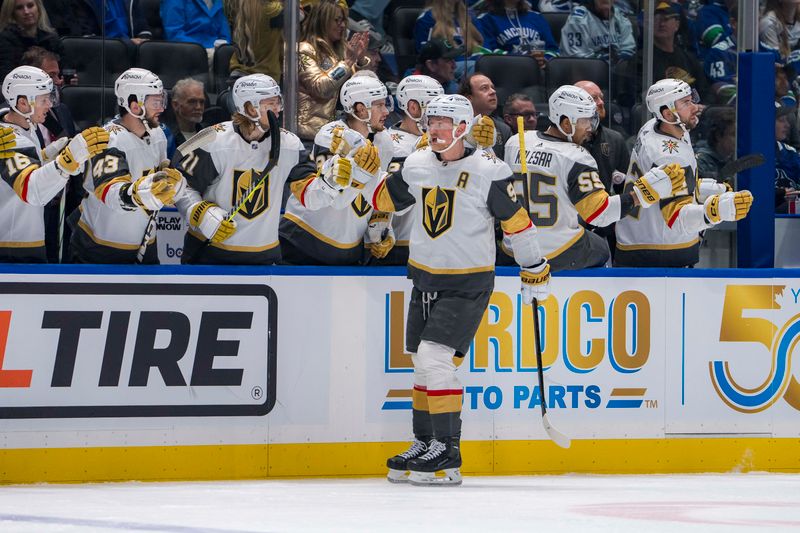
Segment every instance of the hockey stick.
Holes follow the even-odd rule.
[[[183,157],[202,147],[206,146],[216,139],[217,135],[217,131],[212,125],[197,133],[180,145],[177,149],[175,153],[179,153]],[[156,228],[156,222],[158,210],[151,213],[148,223],[138,250],[137,251],[136,263],[140,264],[143,262],[146,250]]]
[[[265,181],[278,162],[280,149],[280,138],[281,132],[277,117],[272,111],[267,111],[271,144],[269,155],[269,160],[265,168],[256,172],[253,168],[254,174],[251,178],[251,184],[244,192],[240,199],[228,212],[224,222],[231,222],[235,216],[252,197],[256,191]],[[208,237],[194,255],[193,260],[199,259],[212,241]],[[258,176],[258,181],[252,183],[256,176]]]
[[[540,394],[540,403],[542,415],[542,422],[545,430],[549,438],[559,446],[563,448],[569,448],[571,443],[570,439],[555,429],[550,422],[547,415],[546,400],[546,394],[544,385],[543,366],[539,333],[538,308],[538,302],[536,298],[533,298],[532,305],[534,332],[534,344],[537,363],[537,370]],[[517,120],[519,143],[519,156],[521,167],[521,171],[526,177],[526,182],[530,180],[527,165],[527,155],[525,146],[523,117],[519,116]]]
[[[723,179],[733,177],[740,172],[762,165],[765,160],[764,156],[760,153],[751,153],[753,154],[748,154],[727,163],[722,167],[718,173],[718,178]]]

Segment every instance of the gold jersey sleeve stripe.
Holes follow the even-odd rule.
[[[685,206],[693,203],[693,198],[690,196],[684,196],[675,199],[661,208],[662,215],[668,227],[672,228],[672,227],[678,216],[681,209]]]
[[[524,208],[520,207],[511,218],[501,221],[501,227],[503,232],[509,235],[515,234],[525,230],[532,226],[532,222],[528,214]]]
[[[20,199],[26,202],[28,181],[32,172],[39,168],[40,165],[32,164],[21,171],[17,176],[14,181],[13,189]]]
[[[378,211],[391,212],[395,212],[396,210],[394,203],[388,190],[386,180],[383,180],[376,189],[373,195],[372,202],[373,207]]]
[[[290,184],[290,189],[292,193],[301,204],[304,205],[304,194],[306,189],[316,176],[312,174],[304,179],[293,181]]]
[[[589,223],[602,213],[602,212],[608,204],[609,198],[606,191],[599,189],[578,201],[575,207],[582,219],[588,223]]]
[[[94,195],[102,202],[104,202],[108,191],[112,186],[118,183],[130,183],[131,179],[130,175],[124,175],[113,179],[100,185],[100,187],[95,188]]]

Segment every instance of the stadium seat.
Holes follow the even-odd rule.
[[[78,75],[80,85],[87,85],[113,87],[116,78],[123,72],[133,66],[128,51],[127,47],[123,41],[116,39],[109,39],[68,37],[63,39],[64,55],[74,67]],[[104,61],[105,69],[103,69],[100,61]]]
[[[101,125],[116,115],[117,111],[117,104],[113,88],[109,87],[104,88],[81,85],[77,86],[65,86],[61,93],[61,99],[70,110],[79,130],[92,126]]]
[[[556,42],[560,44],[561,31],[570,13],[542,13],[543,18],[547,21]]]
[[[413,34],[415,22],[419,15],[423,10],[419,8],[411,7],[400,7],[394,11],[390,19],[388,33],[392,36],[395,50],[395,54],[399,69],[400,75],[403,76],[406,70],[415,66],[417,56]]]
[[[231,58],[235,52],[235,47],[230,44],[226,44],[219,47],[215,50],[212,69],[213,75],[213,87],[210,89],[216,92],[221,91],[227,87],[227,81],[230,75],[230,62]]]
[[[212,106],[205,109],[203,116],[203,124],[210,126],[216,124],[227,121],[231,119],[231,114],[225,109],[221,107],[217,106]]]
[[[548,63],[546,71],[546,80],[547,94],[550,94],[561,85],[572,84],[581,80],[588,80],[594,82],[603,90],[607,92],[610,86],[609,77],[609,66],[605,61],[598,59],[563,57],[557,57]]]
[[[139,47],[137,66],[150,70],[159,76],[167,89],[171,89],[177,81],[184,78],[191,77],[208,85],[209,80],[208,57],[206,50],[200,45],[195,43],[156,41],[145,41]]]
[[[497,91],[498,103],[498,112],[502,112],[502,106],[509,95],[515,93],[522,93],[531,97],[534,103],[545,99],[543,77],[537,62],[534,58],[527,56],[497,55],[483,55],[477,61],[475,70],[489,77],[493,82]]]
[[[160,40],[164,38],[163,35],[164,31],[163,26],[163,22],[160,15],[160,10],[161,0],[141,0],[140,5],[152,33],[154,40]]]

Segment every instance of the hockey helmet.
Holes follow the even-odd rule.
[[[556,127],[572,143],[572,137],[576,129],[576,125],[579,119],[586,118],[591,121],[591,129],[595,130],[598,126],[599,122],[596,105],[593,98],[585,90],[573,85],[563,85],[554,91],[549,99],[549,119]],[[572,133],[568,134],[561,128],[561,117],[567,117],[572,127]]]
[[[275,97],[280,98],[280,111],[283,107],[282,95],[280,87],[272,77],[264,74],[252,74],[237,79],[232,90],[232,98],[236,112],[255,122],[261,119],[260,104],[263,100]],[[248,116],[245,110],[245,104],[249,101],[256,111],[257,115],[255,118]]]
[[[421,117],[417,118],[411,117],[408,111],[408,103],[411,101],[417,101],[421,107],[423,114],[428,103],[437,96],[444,94],[444,90],[440,83],[431,77],[423,75],[410,75],[400,81],[397,87],[397,93],[398,107],[408,116],[414,120],[420,120]]]
[[[648,109],[656,119],[673,124],[681,124],[680,118],[674,121],[668,121],[663,117],[662,112],[663,107],[667,107],[676,117],[678,116],[676,105],[676,101],[691,95],[693,103],[699,103],[699,98],[696,91],[689,86],[686,82],[678,79],[667,78],[658,81],[651,85],[646,94],[646,104]]]
[[[370,110],[373,102],[377,100],[387,100],[388,92],[384,84],[378,78],[366,75],[355,76],[345,82],[340,91],[340,101],[346,113],[355,116],[355,104],[360,103]],[[369,121],[370,113],[365,121]]]
[[[443,94],[432,99],[426,107],[423,117],[423,129],[429,130],[429,121],[431,117],[447,117],[452,119],[453,125],[453,140],[445,149],[439,151],[443,152],[447,150],[468,133],[474,116],[473,108],[470,101],[464,95],[451,95]],[[461,123],[466,123],[467,126],[461,134],[455,134]]]
[[[33,114],[35,109],[36,97],[42,95],[50,95],[54,100],[54,85],[52,80],[49,75],[39,68],[31,66],[22,66],[16,68],[6,75],[2,87],[2,92],[3,96],[13,110],[17,113],[27,118]],[[32,111],[23,114],[16,106],[19,97],[25,97]]]
[[[137,68],[131,68],[122,73],[117,79],[115,83],[115,94],[117,98],[118,105],[137,118],[144,120],[146,114],[145,105],[148,96],[160,96],[162,99],[160,106],[162,110],[166,108],[167,102],[167,94],[159,77],[150,71],[145,69]],[[131,97],[134,97],[136,102],[143,110],[140,115],[136,115],[130,110]]]

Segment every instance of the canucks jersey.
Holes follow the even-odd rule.
[[[72,246],[75,259],[80,262],[103,263],[133,263],[149,222],[150,213],[126,201],[123,196],[127,187],[141,177],[156,171],[167,159],[167,140],[162,128],[152,128],[142,137],[130,132],[116,120],[104,126],[110,135],[107,149],[96,155],[88,162],[84,178],[84,188],[87,193],[80,206],[80,217],[77,230],[73,233]],[[158,263],[154,236],[147,248],[146,263]]]
[[[213,142],[188,154],[177,154],[175,167],[185,176],[188,186],[185,193],[175,201],[179,210],[188,221],[191,207],[202,200],[209,201],[228,211],[239,204],[253,182],[259,179],[258,172],[268,165],[272,138],[268,133],[260,140],[247,141],[233,123],[229,121],[215,125],[217,136]],[[285,130],[280,130],[280,152],[277,164],[235,216],[236,232],[222,243],[210,243],[210,249],[200,257],[194,257],[198,261],[271,264],[280,259],[278,229],[284,186],[293,170],[302,161],[307,159],[300,138]],[[190,228],[186,238],[186,249],[207,239],[196,229]],[[312,165],[302,176],[315,173]]]
[[[683,138],[678,139],[660,132],[654,117],[640,129],[631,157],[626,183],[626,192],[630,188],[632,182],[654,167],[672,163],[679,163],[684,169],[689,194],[661,201],[658,210],[655,206],[649,209],[636,208],[629,216],[616,224],[617,250],[614,263],[633,266],[687,266],[699,261],[699,231],[691,231],[676,223],[681,210],[686,206],[694,203],[693,194],[696,183],[697,161],[688,133],[684,133]]]
[[[585,6],[575,6],[562,29],[560,51],[562,56],[592,58],[600,58],[608,61],[610,57],[619,60],[628,59],[634,56],[636,49],[636,44],[630,22],[619,9],[613,9],[609,20],[602,20]]]
[[[289,197],[280,227],[280,239],[289,241],[293,246],[320,263],[334,265],[357,264],[363,253],[362,239],[368,225],[372,208],[365,196],[359,193],[349,204],[341,205],[336,201],[329,207],[313,210],[303,205],[296,194]],[[319,170],[325,161],[333,156],[330,151],[333,129],[337,127],[349,128],[344,121],[338,120],[327,124],[316,134],[312,156]],[[385,171],[392,160],[394,147],[389,133],[385,130],[371,135],[371,140],[379,152],[381,170]],[[341,198],[350,198],[344,193]]]
[[[54,163],[42,166],[38,141],[32,138],[28,130],[3,121],[2,125],[13,129],[16,139],[16,147],[7,158],[0,160],[0,175],[4,184],[0,186],[0,261],[11,262],[46,262],[45,244],[44,205],[62,190],[68,180],[55,169]]]
[[[495,245],[494,218],[501,219],[505,233],[519,235],[526,239],[535,239],[535,230],[528,216],[516,200],[516,195],[509,179],[512,173],[508,166],[490,151],[468,151],[464,158],[454,161],[443,161],[428,147],[414,152],[406,158],[403,168],[377,184],[372,197],[373,206],[378,210],[391,212],[402,210],[414,205],[408,268],[409,276],[419,290],[429,292],[447,289],[478,291],[492,289],[494,281]],[[531,266],[541,257],[530,257],[531,263],[523,266]]]

